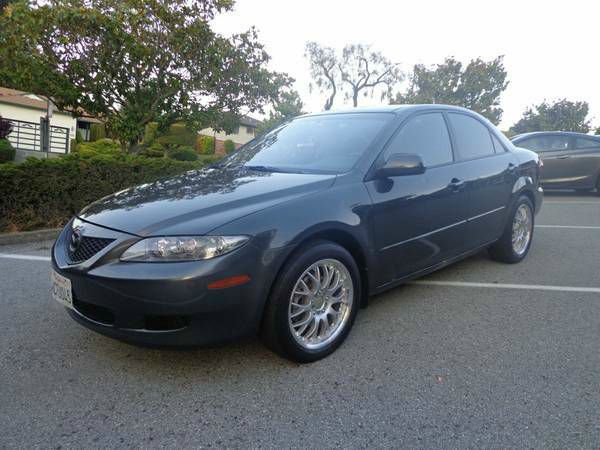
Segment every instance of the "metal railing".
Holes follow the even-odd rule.
[[[37,123],[11,119],[6,118],[13,126],[12,132],[8,135],[8,139],[17,150],[33,151],[42,152],[41,133],[40,123]],[[54,126],[50,126],[50,136],[48,148],[48,152],[53,153],[68,153],[70,141],[69,136],[69,128]]]

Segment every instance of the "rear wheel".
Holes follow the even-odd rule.
[[[261,334],[266,345],[286,358],[303,363],[315,361],[332,353],[345,339],[351,328],[360,304],[361,282],[358,269],[352,256],[343,248],[331,242],[319,241],[297,252],[285,266],[275,285],[266,310]]]
[[[488,249],[490,256],[495,260],[507,263],[517,263],[524,259],[530,248],[533,236],[534,226],[534,210],[533,205],[529,198],[521,195],[513,207],[510,218],[501,238]]]

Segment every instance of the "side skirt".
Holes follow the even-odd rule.
[[[445,267],[474,255],[493,244],[497,240],[493,240],[473,249],[441,262],[405,276],[386,283],[375,288],[370,292],[370,296],[376,295],[408,282],[434,272]]]

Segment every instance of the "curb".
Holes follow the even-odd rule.
[[[55,240],[60,232],[62,228],[55,228],[51,229],[45,229],[33,231],[10,233],[0,233],[0,245],[4,245],[17,244],[49,240]]]

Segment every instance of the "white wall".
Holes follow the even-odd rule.
[[[0,114],[3,118],[8,119],[25,121],[39,124],[40,118],[45,115],[45,111],[11,104],[0,103]],[[58,112],[55,111],[52,118],[50,120],[50,125],[55,126],[69,128],[70,139],[74,139],[75,135],[76,119],[71,116],[71,115]],[[30,150],[40,150],[32,147]]]
[[[251,140],[256,136],[252,133],[248,133],[246,125],[240,125],[238,134],[226,134],[223,132],[216,132],[216,139],[223,141],[229,139],[238,144],[245,144]],[[199,134],[209,136],[215,136],[213,128],[207,128],[200,131]]]

